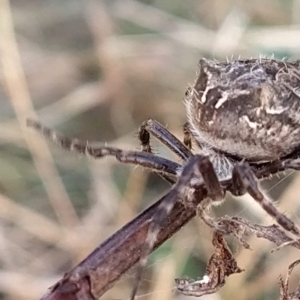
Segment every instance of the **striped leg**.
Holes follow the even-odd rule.
[[[118,160],[123,163],[129,163],[146,167],[154,171],[170,176],[177,176],[177,171],[181,166],[174,162],[164,158],[155,155],[151,153],[142,152],[136,151],[127,151],[113,147],[99,146],[94,146],[86,142],[80,141],[76,139],[71,139],[60,134],[44,126],[38,122],[32,120],[28,120],[26,124],[42,134],[50,140],[63,148],[67,150],[76,152],[80,154],[92,157],[96,159],[101,158],[105,156],[113,156]]]
[[[282,213],[273,205],[271,201],[267,199],[259,189],[258,187],[256,178],[251,168],[248,163],[242,162],[235,165],[233,170],[232,179],[233,185],[231,191],[233,194],[239,196],[245,194],[246,191],[251,195],[254,200],[258,202],[263,209],[273,218],[274,218],[279,225],[286,230],[298,236],[300,235],[300,231],[293,221],[286,216]]]

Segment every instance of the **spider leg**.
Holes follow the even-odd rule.
[[[290,169],[296,170],[300,170],[300,158],[295,158],[297,159],[288,159],[282,162],[285,169],[289,168]]]
[[[173,152],[186,161],[190,157],[194,154],[179,140],[172,134],[161,124],[155,120],[151,119],[141,124],[139,131],[139,139],[140,139],[143,151],[147,152],[151,152],[150,137],[150,133],[154,136],[169,148]]]
[[[219,200],[224,197],[224,191],[221,186],[211,163],[207,157],[199,155],[195,155],[190,158],[184,166],[178,179],[169,192],[165,197],[153,216],[143,248],[141,251],[140,260],[137,268],[135,281],[130,298],[130,300],[134,300],[142,274],[144,268],[147,263],[148,256],[153,248],[161,227],[162,227],[168,215],[173,208],[178,199],[181,198],[189,205],[191,200],[188,192],[189,189],[193,189],[204,182],[205,187],[207,188],[207,192],[210,198],[214,200]]]
[[[268,177],[272,174],[273,174],[284,171],[287,169],[300,170],[300,157],[295,157],[297,158],[288,158],[274,161],[266,163],[260,164],[251,164],[251,168],[255,175],[257,177],[261,179],[262,178]]]
[[[203,180],[207,191],[207,198],[200,202],[197,208],[197,215],[210,227],[215,230],[222,231],[215,223],[211,217],[205,213],[206,209],[212,204],[216,204],[224,200],[225,196],[225,190],[221,185],[212,163],[211,162],[208,157],[204,157],[199,165],[199,170],[198,170],[201,174]]]
[[[175,162],[155,155],[151,153],[142,152],[136,151],[127,151],[117,148],[113,147],[99,146],[93,146],[86,142],[80,141],[76,139],[71,139],[60,134],[42,125],[38,122],[32,120],[28,120],[27,123],[28,126],[33,128],[44,135],[45,137],[59,145],[63,148],[70,151],[74,151],[80,154],[90,156],[96,159],[106,156],[110,156],[114,157],[118,160],[123,163],[129,163],[142,166],[163,174],[171,175],[176,177],[178,169],[182,167]]]
[[[249,164],[245,162],[242,162],[235,165],[232,175],[232,187],[230,190],[234,195],[239,196],[245,194],[246,191],[251,195],[254,200],[258,202],[261,206],[269,215],[275,219],[278,224],[286,230],[298,236],[300,235],[300,231],[294,222],[282,213],[273,205],[271,201],[267,199],[259,189],[257,183],[256,178]]]
[[[207,156],[200,156],[202,160],[199,160],[199,166],[197,170],[201,175],[200,177],[196,172],[196,175],[201,178],[202,177],[206,190],[207,190],[208,198],[214,202],[216,202],[224,199],[225,193],[225,192],[220,183],[216,173],[214,169],[213,165]]]

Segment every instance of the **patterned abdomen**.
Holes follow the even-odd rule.
[[[273,160],[285,156],[299,148],[300,142],[300,62],[284,62],[275,60],[265,59],[256,60],[239,60],[226,63],[218,63],[204,60],[200,60],[200,73],[194,86],[187,95],[186,103],[188,118],[193,135],[198,142],[212,148],[218,152],[224,152],[240,158],[245,158],[250,161],[257,162]]]

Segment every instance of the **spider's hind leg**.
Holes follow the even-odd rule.
[[[267,199],[259,189],[256,178],[249,164],[245,162],[242,162],[235,165],[232,174],[232,186],[230,190],[233,195],[237,196],[241,196],[247,192],[251,195],[254,200],[258,202],[263,209],[273,218],[274,218],[279,225],[286,230],[298,236],[300,235],[300,231],[294,222],[282,213],[273,205],[271,201]]]

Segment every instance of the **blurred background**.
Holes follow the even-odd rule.
[[[109,0],[105,1],[53,0],[0,0],[0,79],[0,299],[38,299],[67,271],[88,255],[94,248],[162,195],[169,187],[160,177],[140,168],[120,164],[111,158],[95,161],[60,149],[26,127],[25,120],[29,117],[36,118],[44,124],[69,136],[96,141],[128,149],[138,150],[137,131],[141,122],[150,118],[156,118],[181,139],[182,126],[186,119],[183,101],[185,90],[195,79],[199,59],[205,57],[220,60],[261,55],[294,58],[300,57],[300,0],[254,0],[250,1],[216,0]],[[195,278],[202,276],[208,259],[212,252],[211,232],[196,218],[152,255],[139,290],[139,299],[189,299],[174,291],[174,278],[184,276]],[[231,249],[244,273],[228,278],[227,284],[217,293],[203,299],[277,299],[279,295],[278,276],[286,273],[288,265],[300,256],[293,248],[286,248],[271,254],[274,244],[249,236],[252,251],[243,249],[236,241],[230,240]],[[264,189],[276,200],[279,208],[298,222],[300,178],[296,172],[288,172],[263,184]],[[272,220],[250,198],[235,200],[229,197],[227,203],[210,212],[217,215],[244,216],[256,222],[271,224]],[[101,299],[126,299],[132,286],[134,270],[130,271],[109,291]],[[167,150],[153,139],[154,152],[179,161]],[[297,284],[300,277],[296,271],[292,277],[291,288]]]

